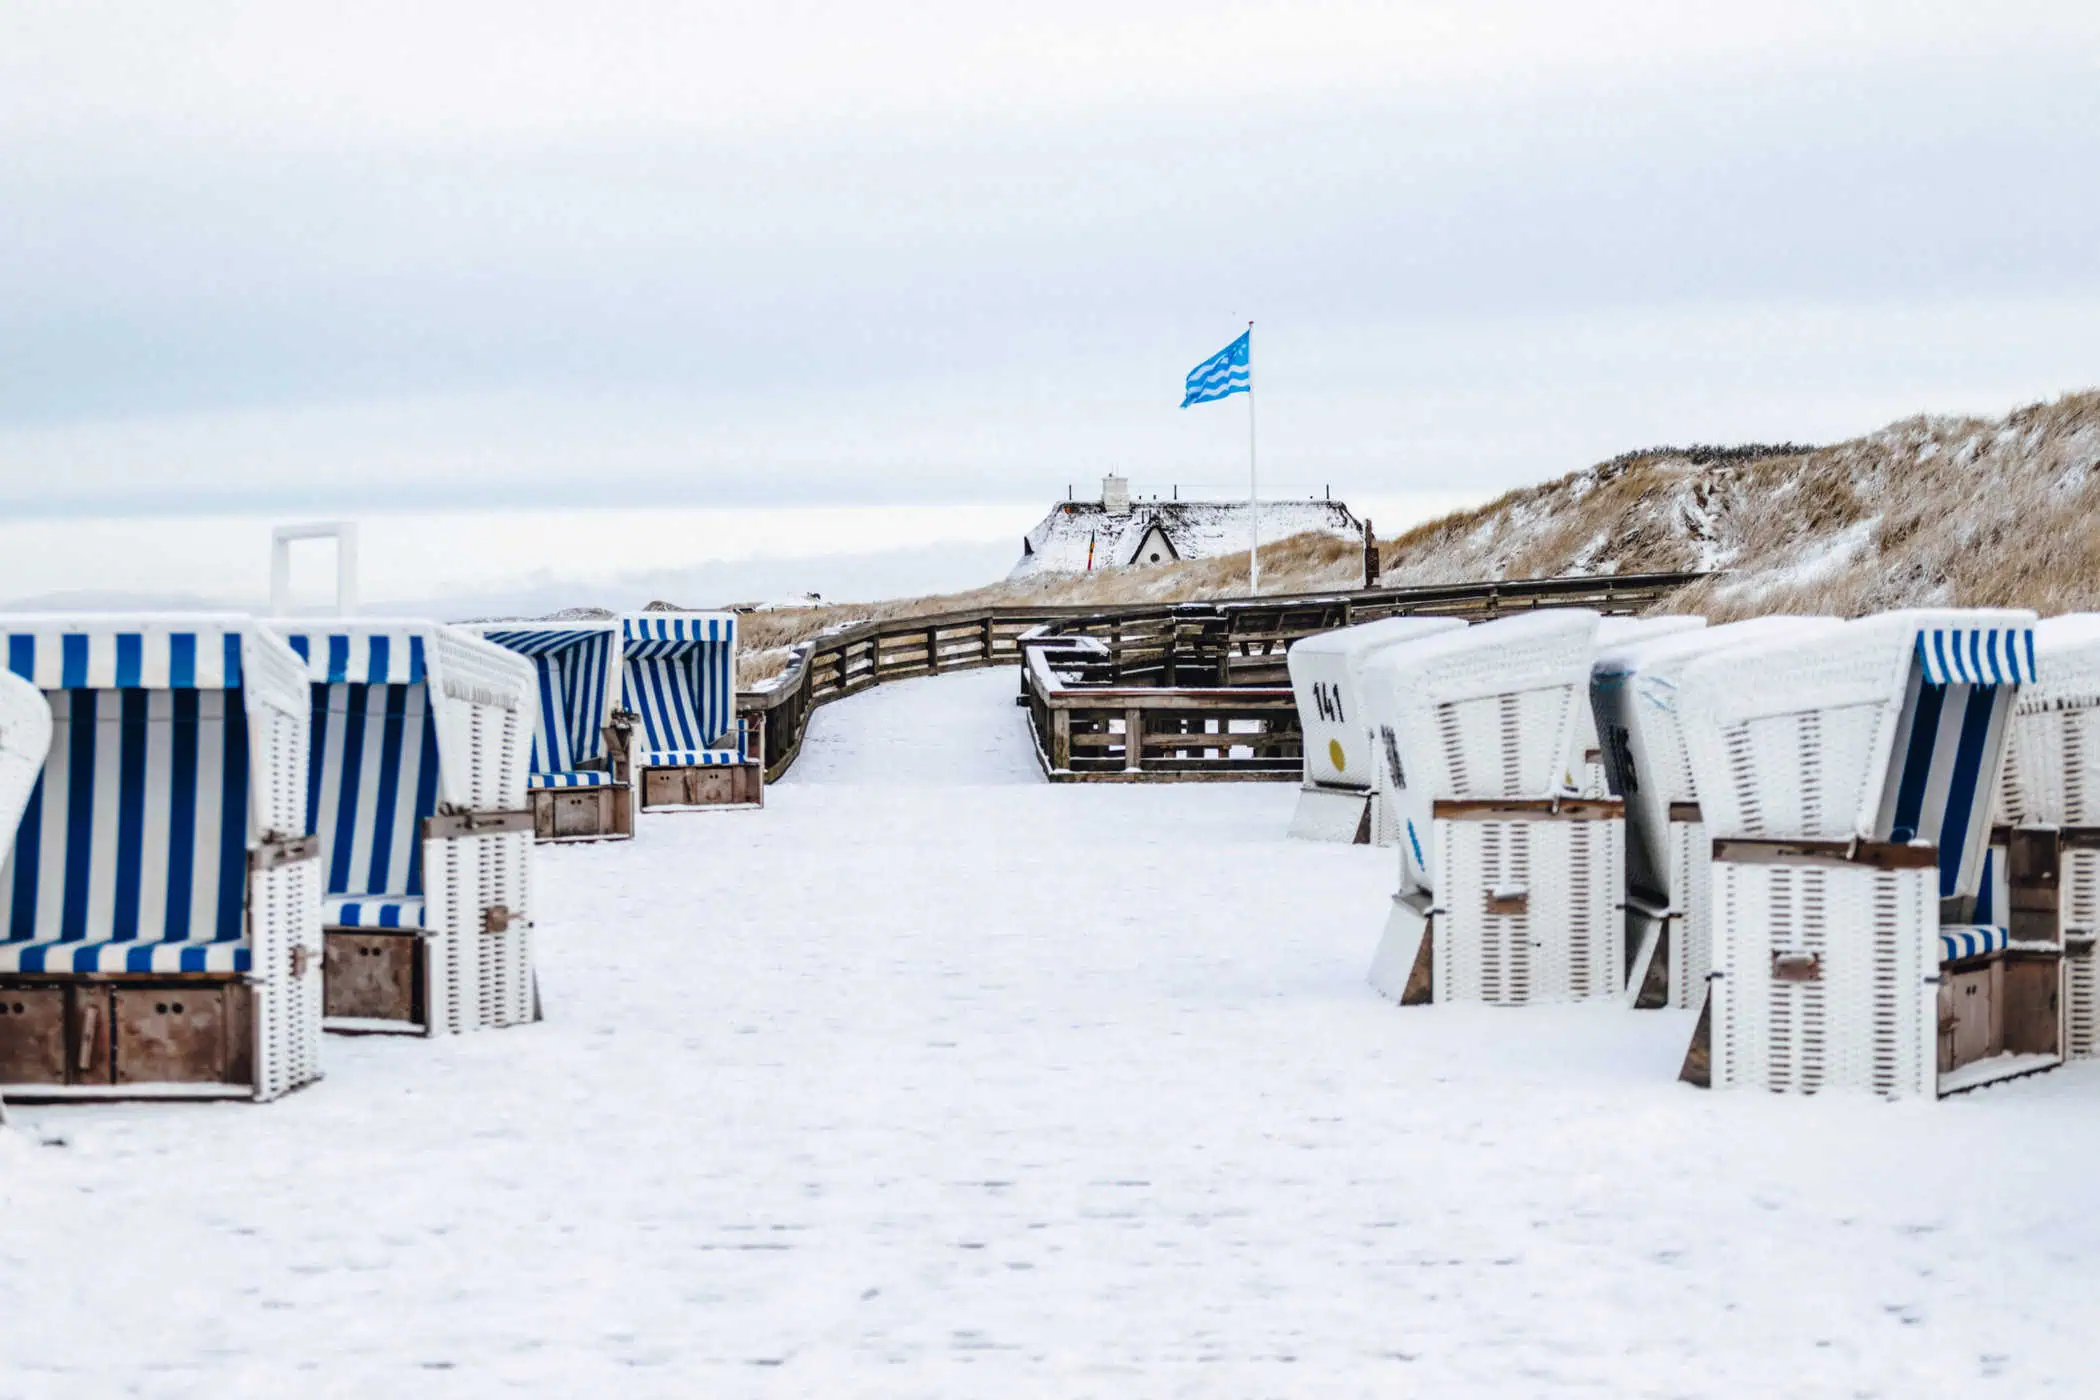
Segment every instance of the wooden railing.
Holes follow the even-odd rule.
[[[765,687],[739,694],[739,712],[763,715],[767,781],[783,775],[799,753],[812,711],[819,705],[890,681],[1024,661],[1022,688],[1046,771],[1055,780],[1196,777],[1270,778],[1297,774],[1300,738],[1284,670],[1284,653],[1298,637],[1381,617],[1423,613],[1483,619],[1544,606],[1586,606],[1619,613],[1646,606],[1703,575],[1677,573],[1345,591],[1260,599],[1102,608],[1006,607],[861,623],[795,647],[788,669]],[[1141,740],[1133,763],[1123,736],[1134,712]]]
[[[1702,575],[1672,573],[1604,578],[1550,579],[1184,605],[1049,623],[1023,636],[1022,690],[1042,768],[1051,781],[1272,780],[1299,776],[1303,738],[1286,668],[1287,647],[1299,638],[1361,622],[1402,615],[1443,615],[1479,620],[1545,607],[1587,607],[1621,613],[1649,606]]]
[[[794,647],[788,668],[765,687],[739,693],[739,713],[764,713],[766,774],[769,783],[785,773],[799,753],[814,708],[887,682],[1020,661],[1020,635],[1051,621],[1085,615],[1087,610],[1049,607],[1011,607],[859,623]]]

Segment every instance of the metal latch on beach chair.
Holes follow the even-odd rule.
[[[1528,912],[1528,889],[1520,886],[1505,886],[1492,888],[1486,892],[1486,912],[1491,915],[1521,915]]]
[[[442,812],[425,819],[424,834],[426,839],[449,839],[512,832],[531,832],[534,825],[531,809],[452,812]]]
[[[1774,952],[1772,956],[1771,973],[1772,980],[1780,982],[1812,982],[1822,980],[1821,958],[1819,954],[1793,954]]]
[[[317,835],[287,836],[269,832],[260,840],[250,856],[251,869],[258,872],[317,858],[319,854],[319,839]]]

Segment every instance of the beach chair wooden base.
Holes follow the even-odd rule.
[[[81,1099],[250,1097],[254,1086],[254,987],[240,974],[155,975],[50,978],[20,977],[0,981],[0,1093],[16,1102],[48,1102]]]
[[[2062,1061],[2062,958],[2056,950],[2011,948],[1942,966],[1938,990],[1938,1089],[1943,1096],[2054,1067]]]
[[[427,992],[429,981],[429,941],[418,931],[329,928],[324,930],[324,1029],[339,1034],[428,1034]]]
[[[601,787],[537,789],[528,793],[536,840],[542,843],[632,838],[632,789],[627,783]]]
[[[720,765],[680,767],[654,767],[643,770],[641,804],[646,811],[700,808],[758,808],[763,806],[763,767],[755,762]]]

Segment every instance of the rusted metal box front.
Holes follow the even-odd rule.
[[[648,769],[644,775],[643,801],[645,806],[724,805],[737,801],[735,778],[738,768],[723,766],[718,767],[668,768]]]
[[[244,1083],[250,1079],[247,1043],[247,991],[246,987],[192,983],[162,986],[116,987],[111,992],[114,1082],[118,1084],[177,1083]]]
[[[0,1084],[64,1084],[67,1079],[67,992],[62,986],[0,985]]]
[[[541,839],[566,839],[615,835],[616,794],[615,788],[541,790],[534,793],[535,835]]]
[[[330,930],[325,933],[324,1015],[329,1018],[396,1021],[421,1025],[423,1018],[422,938],[413,933],[371,930]]]

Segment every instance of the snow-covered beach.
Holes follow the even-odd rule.
[[[2082,1395],[2100,1392],[2085,1295],[2100,1254],[2085,1178],[2100,1146],[2100,1065],[2089,1063],[1938,1105],[1705,1094],[1673,1082],[1691,1020],[1685,1013],[1391,1007],[1363,981],[1394,875],[1387,852],[1284,841],[1294,790],[1282,784],[1051,788],[1036,773],[1008,670],[902,683],[825,708],[765,813],[649,817],[637,842],[541,850],[535,898],[544,1024],[455,1040],[330,1039],[325,1080],[275,1105],[18,1108],[0,1147],[0,1394],[1261,1395]]]

